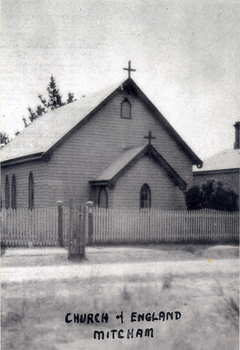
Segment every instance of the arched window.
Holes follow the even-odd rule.
[[[131,119],[131,105],[127,98],[126,98],[122,101],[121,106],[121,118],[126,119]]]
[[[108,200],[107,191],[105,187],[101,187],[99,190],[98,201],[98,206],[102,208],[108,208]]]
[[[144,184],[141,188],[140,193],[140,209],[150,209],[151,207],[151,192],[150,188],[148,184]]]
[[[14,173],[12,176],[11,191],[11,207],[14,209],[16,209],[16,178]]]
[[[6,175],[5,180],[5,206],[7,210],[10,206],[9,190],[9,180],[8,175]]]
[[[29,209],[33,209],[34,207],[34,180],[32,172],[29,173],[28,191],[28,205]]]

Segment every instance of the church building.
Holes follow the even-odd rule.
[[[97,93],[84,97],[79,100],[47,113],[35,120],[8,144],[1,149],[1,156],[2,206],[8,208],[27,208],[31,209],[56,205],[57,201],[63,201],[66,205],[70,199],[79,204],[83,204],[90,200],[97,206],[108,208],[127,209],[159,208],[165,210],[185,210],[184,191],[193,185],[192,166],[202,167],[202,162],[133,80],[130,75],[132,71],[130,61],[128,67],[128,77],[124,82],[109,90],[101,90]]]

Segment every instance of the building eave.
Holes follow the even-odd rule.
[[[138,86],[133,80],[132,78],[128,78],[121,84],[111,93],[96,107],[68,132],[61,138],[51,147],[45,152],[45,156],[50,156],[54,151],[57,148],[62,144],[93,117],[98,111],[112,99],[120,91],[125,91],[130,94],[133,93],[137,94],[140,99],[144,104],[150,111],[157,120],[166,130],[177,142],[179,146],[191,160],[192,164],[197,166],[199,168],[203,167],[203,162],[193,151],[186,143],[161,113]]]
[[[172,180],[175,184],[177,186],[183,191],[187,189],[187,184],[180,176],[170,165],[158,152],[153,146],[148,144],[148,145],[144,146],[129,162],[118,171],[115,175],[108,179],[94,180],[89,181],[90,185],[95,186],[100,186],[104,185],[110,187],[114,187],[118,179],[122,176],[142,157],[146,155],[147,155],[155,159],[159,165],[163,167],[167,174]]]
[[[1,167],[7,167],[5,166],[15,165],[27,162],[41,160],[47,160],[49,159],[44,159],[44,154],[42,153],[36,153],[38,154],[34,154],[21,157],[11,159],[1,162]]]
[[[193,175],[208,175],[221,174],[225,173],[223,174],[230,173],[238,173],[240,172],[240,168],[229,168],[231,169],[227,168],[229,169],[222,169],[210,170],[194,171],[193,170]]]
[[[132,79],[133,78],[128,78],[121,84],[116,88],[104,99],[94,108],[86,115],[73,127],[61,137],[53,144],[47,149],[42,149],[42,153],[38,153],[42,156],[44,153],[44,159],[49,159],[52,153],[93,117],[94,115],[119,92],[124,91],[129,94],[133,94],[139,97],[139,98],[146,107],[152,114],[156,120],[160,123],[177,143],[179,148],[187,155],[193,164],[200,168],[201,168],[203,163],[175,130],[160,112],[148,98],[144,93]],[[26,161],[36,159],[36,154],[26,156],[3,161],[3,165],[20,163]]]
[[[107,186],[109,181],[107,180],[91,180],[89,181],[90,185],[94,187],[95,186]]]
[[[179,187],[182,191],[186,190],[187,186],[187,184],[181,177],[171,166],[160,154],[152,145],[149,145],[148,147],[148,151],[150,154],[151,155],[156,158],[159,163],[160,163],[167,173],[170,178],[174,181],[175,185]]]
[[[193,165],[195,165],[199,168],[203,167],[203,162],[186,143],[166,119],[157,108],[149,99],[144,93],[131,78],[129,79],[132,85],[136,90],[141,100],[146,106],[153,114],[157,120],[161,123],[169,134],[175,139],[182,150],[188,155],[191,160]]]

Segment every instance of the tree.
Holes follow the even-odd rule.
[[[10,139],[8,135],[4,132],[0,132],[0,142],[1,140],[0,144],[3,145],[4,145],[10,142]]]
[[[204,209],[204,208],[222,211],[238,211],[238,202],[237,204],[238,195],[233,191],[225,187],[222,182],[216,181],[213,179],[199,185],[194,186],[185,192],[185,200],[188,210],[195,210]]]
[[[49,84],[47,88],[48,96],[48,101],[40,95],[38,97],[43,105],[47,109],[53,110],[60,107],[64,105],[65,103],[62,102],[62,97],[59,92],[59,90],[57,87],[55,79],[53,76],[52,77],[51,75]]]
[[[35,110],[28,106],[28,110],[29,114],[28,120],[25,118],[23,118],[24,126],[26,127],[32,122],[39,117],[51,110],[53,110],[61,107],[65,105],[73,102],[76,101],[76,100],[73,93],[69,92],[68,95],[66,102],[63,102],[62,97],[56,84],[55,77],[54,79],[53,74],[50,78],[50,81],[47,87],[48,97],[48,99],[44,98],[41,94],[37,95],[41,103],[37,106]]]

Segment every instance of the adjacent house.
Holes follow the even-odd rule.
[[[185,210],[184,190],[193,185],[192,166],[202,167],[202,162],[169,123],[138,86],[130,76],[129,69],[129,77],[122,83],[108,90],[102,90],[95,94],[84,97],[77,101],[50,112],[38,118],[26,128],[11,142],[2,148],[1,154],[2,188],[2,206],[16,208],[21,207],[30,209],[55,205],[60,199],[66,203],[71,199],[79,203],[84,203],[91,199],[95,205],[111,208],[134,209],[155,207],[168,210]]]
[[[193,176],[194,181],[194,185],[198,185],[208,180],[213,179],[221,182],[228,188],[232,190],[239,196],[240,172],[240,123],[239,121],[234,124],[235,130],[235,140],[233,149],[228,149],[221,152],[205,160],[202,169],[194,169]]]

